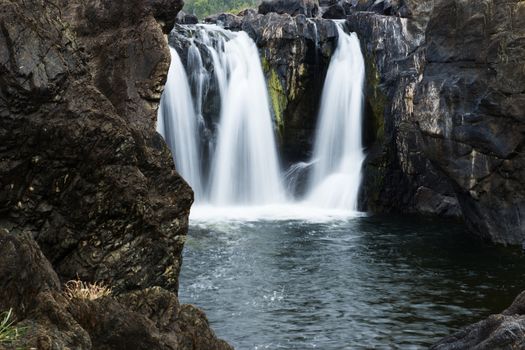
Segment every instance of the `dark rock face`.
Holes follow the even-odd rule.
[[[382,16],[369,12],[357,12],[349,17],[348,23],[351,30],[357,32],[362,42],[362,50],[366,60],[367,80],[365,130],[366,134],[364,138],[368,156],[364,169],[364,180],[362,188],[362,208],[376,212],[400,211],[406,213],[421,213],[427,215],[434,215],[438,214],[455,216],[460,213],[457,200],[451,186],[441,173],[435,168],[419,145],[423,139],[412,118],[414,90],[418,82],[418,70],[423,61],[423,52],[420,48],[424,42],[424,34],[409,20],[392,16]],[[386,41],[382,38],[393,38]]]
[[[4,50],[0,53],[1,69],[0,114],[2,121],[0,132],[2,165],[0,171],[2,194],[0,205],[7,228],[21,228],[32,232],[43,251],[63,279],[107,280],[119,291],[158,285],[177,290],[177,281],[189,207],[192,202],[192,191],[175,172],[168,151],[154,130],[154,111],[150,93],[163,79],[169,60],[163,44],[149,57],[134,51],[136,44],[121,43],[127,50],[118,51],[118,44],[108,48],[122,54],[115,57],[108,54],[102,63],[95,50],[87,64],[77,41],[50,6],[35,1],[32,6],[23,7],[10,2],[2,4],[2,21],[4,29],[0,37]],[[135,35],[157,33],[159,43],[163,41],[160,26],[144,32],[136,30]],[[125,71],[134,62],[150,62],[138,72]],[[154,18],[147,18],[136,26],[145,31],[149,22],[153,26]],[[152,74],[151,85],[145,86],[149,79],[144,77],[147,71]],[[145,93],[143,98],[138,95],[139,90]],[[110,103],[113,97],[119,104]],[[105,71],[104,79],[98,71]]]
[[[504,311],[500,314],[491,316],[485,320],[465,328],[453,335],[442,340],[430,348],[433,350],[461,350],[473,349],[482,350],[505,349],[525,349],[525,291],[515,300],[511,307]]]
[[[322,17],[326,19],[345,19],[348,14],[344,7],[340,4],[334,4],[326,9],[323,13]]]
[[[259,8],[259,13],[264,15],[269,13],[288,14],[292,16],[303,15],[310,17],[316,17],[319,12],[319,5],[318,0],[263,0]]]
[[[522,156],[524,125],[522,109],[524,79],[522,67],[525,58],[523,41],[525,37],[523,7],[519,1],[511,1],[502,6],[493,1],[486,7],[474,1],[439,0],[441,1],[404,2],[409,18],[381,16],[368,12],[354,12],[348,19],[349,26],[360,35],[368,64],[368,124],[374,126],[375,141],[370,144],[370,155],[365,170],[364,197],[368,198],[368,208],[381,211],[391,207],[401,211],[416,211],[437,214],[460,212],[454,204],[459,203],[464,218],[474,232],[495,242],[506,244],[521,244],[525,239],[525,225],[521,217],[525,204],[525,193],[522,179],[525,160]]]
[[[521,244],[525,239],[525,223],[522,216],[525,209],[525,156],[523,152],[525,129],[525,72],[522,68],[525,63],[525,5],[518,1],[509,1],[504,7],[492,2],[493,10],[473,1],[463,3],[451,1],[443,1],[436,4],[427,29],[426,65],[414,99],[414,115],[424,138],[425,152],[434,164],[444,173],[454,186],[467,222],[474,231],[498,243]]]
[[[177,303],[178,278],[190,207],[193,200],[192,190],[175,171],[170,153],[155,129],[156,111],[169,65],[169,52],[162,28],[182,4],[179,0],[118,2],[114,1],[69,1],[31,0],[27,1],[5,1],[0,4],[0,251],[0,312],[13,308],[20,325],[28,328],[20,347],[44,349],[108,349],[129,342],[129,348],[176,349],[229,349],[228,345],[216,339],[201,312]],[[62,294],[61,283],[77,277],[85,281],[105,281],[121,299],[105,298],[93,301],[69,301]],[[129,293],[144,293],[143,299],[157,315],[169,315],[170,323],[159,324],[154,316],[145,315],[126,298]]]

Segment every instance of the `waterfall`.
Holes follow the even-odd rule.
[[[357,210],[358,193],[361,180],[361,170],[364,159],[362,139],[363,89],[365,77],[365,65],[358,38],[356,34],[346,34],[343,28],[344,22],[337,22],[337,28],[339,36],[337,48],[332,57],[324,85],[313,156],[314,163],[309,186],[309,192],[307,200],[315,205],[327,208]]]
[[[257,47],[245,32],[233,32],[211,25],[180,27],[186,34],[177,45],[187,56],[188,77],[176,51],[171,49],[173,59],[168,76],[168,80],[159,111],[158,129],[172,149],[178,170],[194,189],[198,204],[191,213],[201,218],[230,216],[252,218],[312,218],[347,217],[356,213],[361,169],[364,158],[362,143],[363,88],[365,76],[364,60],[357,35],[345,33],[342,23],[337,22],[338,44],[330,63],[323,92],[312,158],[307,162],[295,164],[285,175],[281,172],[277,151],[274,125],[271,115],[267,88]],[[298,194],[305,200],[290,200]]]
[[[270,111],[268,94],[258,50],[252,39],[244,32],[235,33],[212,25],[198,25],[193,32],[188,51],[187,67],[190,74],[189,81],[176,51],[172,49],[173,59],[168,77],[168,81],[159,112],[158,128],[173,151],[178,171],[192,186],[200,203],[224,206],[241,205],[264,205],[285,201],[285,193],[277,153],[273,122]],[[212,79],[216,83],[220,98],[220,116],[215,143],[211,144],[209,164],[204,164],[203,168],[207,171],[200,169],[204,157],[200,156],[199,143],[203,136],[201,131],[215,126],[207,125],[203,113],[203,105],[207,86]],[[212,61],[212,67],[207,70],[203,61],[203,53]],[[205,173],[209,174],[209,179],[202,178]],[[193,100],[190,91],[194,92]]]
[[[222,94],[221,120],[218,132],[218,142],[212,170],[211,187],[211,202],[218,205],[237,204],[264,204],[281,202],[284,198],[284,191],[281,179],[274,134],[274,130],[269,105],[269,100],[265,81],[257,48],[252,39],[244,32],[235,33],[233,38],[225,43],[224,54],[226,58],[224,71],[228,72],[228,81],[219,85],[226,87]]]
[[[202,182],[200,166],[200,154],[198,144],[198,120],[193,106],[193,102],[187,75],[177,52],[172,48],[170,48],[171,58],[171,64],[168,73],[168,77],[164,92],[162,96],[158,112],[157,131],[163,136],[171,150],[175,161],[176,169],[185,180],[191,185],[195,192],[197,201],[202,191]]]

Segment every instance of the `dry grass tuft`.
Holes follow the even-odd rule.
[[[97,282],[93,283],[89,283],[78,280],[73,280],[66,283],[64,293],[67,299],[95,300],[103,297],[110,296],[112,292],[111,288],[107,286],[102,283]]]

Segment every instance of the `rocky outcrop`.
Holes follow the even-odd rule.
[[[135,62],[152,62],[141,69],[154,75],[154,83],[162,83],[161,70],[167,71],[169,57],[163,44],[153,57],[143,56],[131,46],[118,57],[107,56],[103,62],[87,48],[88,58],[75,37],[52,6],[35,1],[32,5],[24,6],[9,2],[2,4],[2,29],[1,76],[1,176],[2,198],[0,203],[6,227],[10,230],[22,228],[32,232],[46,256],[63,279],[109,280],[115,288],[122,291],[154,285],[159,285],[176,290],[183,238],[185,234],[189,207],[192,202],[192,191],[175,172],[168,151],[154,131],[154,111],[143,107],[150,102],[134,94],[139,90],[152,92],[153,86],[146,87],[147,80],[139,76],[114,73]],[[96,79],[102,70],[114,85],[104,86],[105,78]],[[111,98],[129,95],[114,105]],[[158,42],[162,42],[162,33],[157,25]],[[146,17],[145,22],[155,21]]]
[[[525,292],[520,295],[508,309],[497,315],[493,315],[486,319],[473,325],[466,327],[453,335],[442,340],[430,348],[433,350],[463,350],[471,349],[482,350],[505,349],[525,349]]]
[[[525,239],[525,226],[520,213],[524,211],[525,194],[522,180],[524,161],[522,154],[524,129],[523,114],[520,108],[523,97],[523,76],[524,46],[523,5],[518,1],[507,2],[503,5],[494,0],[483,4],[473,1],[440,0],[418,2],[406,1],[402,4],[407,10],[407,18],[355,11],[348,18],[349,27],[361,37],[368,67],[368,114],[370,150],[365,172],[364,198],[368,200],[368,208],[379,212],[392,208],[401,211],[457,215],[460,211],[473,232],[492,241],[505,244],[521,244]]]
[[[9,285],[0,292],[0,312],[13,308],[20,325],[29,327],[22,345],[43,349],[74,348],[110,348],[140,328],[142,337],[131,348],[229,348],[214,337],[201,313],[187,307],[168,307],[166,300],[176,303],[181,256],[193,194],[190,188],[175,171],[170,153],[155,129],[156,112],[169,64],[169,53],[162,26],[170,26],[182,4],[179,0],[118,2],[114,1],[92,1],[30,0],[26,1],[3,1],[0,5],[0,220],[1,235],[0,280]],[[124,299],[106,299],[78,304],[64,298],[60,285],[74,277],[86,281],[103,281],[112,287],[115,296],[142,291],[149,294],[143,298],[159,314],[170,313],[171,323],[157,324],[154,318],[143,315]],[[109,332],[116,330],[114,339]]]
[[[309,17],[317,17],[319,10],[319,4],[318,0],[263,0],[259,7],[259,13],[264,15],[269,13],[286,14],[293,16],[302,15]]]
[[[190,305],[180,305],[175,294],[158,287],[123,294],[117,297],[108,296],[88,298],[67,298],[61,290],[59,278],[29,233],[10,233],[0,230],[0,252],[2,256],[2,265],[0,265],[0,309],[5,310],[12,308],[19,321],[16,325],[22,335],[18,340],[9,344],[9,348],[63,349],[67,348],[82,349],[194,349],[227,350],[232,348],[227,344],[217,339],[209,327],[208,321],[202,312]]]

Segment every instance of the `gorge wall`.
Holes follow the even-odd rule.
[[[155,131],[156,112],[169,66],[169,52],[165,36],[182,4],[179,0],[119,1],[3,0],[0,6],[0,311],[13,310],[25,335],[13,347],[48,349],[76,348],[230,349],[228,345],[214,336],[203,313],[192,306],[179,305],[177,297],[178,279],[193,192],[175,171],[170,153],[161,137]],[[93,300],[69,299],[64,296],[63,283],[76,278],[89,282],[102,281],[112,288],[113,296]]]
[[[523,180],[525,160],[523,152],[525,126],[523,107],[525,88],[525,25],[525,4],[521,1],[469,1],[442,0],[438,1],[403,1],[406,16],[386,16],[375,13],[355,11],[346,19],[351,29],[360,35],[369,64],[368,97],[372,108],[374,120],[383,118],[384,122],[378,130],[378,137],[366,168],[364,192],[370,209],[394,208],[404,211],[458,215],[460,211],[472,231],[484,238],[497,243],[519,245],[525,240],[525,224],[522,217],[525,203],[525,196]]]
[[[361,197],[361,209],[377,213],[393,212],[463,218],[472,231],[484,239],[507,245],[521,245],[525,240],[525,224],[522,217],[525,206],[523,138],[525,130],[523,104],[525,93],[524,49],[525,31],[525,4],[521,1],[412,0],[392,1],[310,1],[294,0],[289,2],[265,1],[259,11],[248,10],[237,15],[223,14],[207,18],[208,22],[219,23],[230,29],[247,31],[259,46],[265,69],[285,167],[295,162],[309,160],[323,80],[337,38],[333,24],[329,19],[345,19],[349,30],[359,34],[367,64],[367,82],[364,141],[367,153]]]

